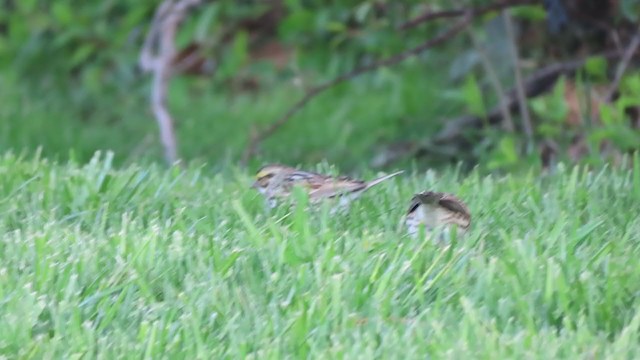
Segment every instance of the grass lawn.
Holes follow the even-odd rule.
[[[301,206],[268,212],[256,192],[249,188],[252,174],[236,168],[218,174],[203,166],[183,170],[144,166],[112,167],[108,153],[81,165],[6,154],[0,160],[0,354],[8,358],[253,358],[383,358],[541,358],[640,358],[640,160],[636,157],[633,171],[607,169],[590,172],[584,169],[559,167],[552,175],[482,176],[475,172],[463,176],[452,170],[439,173],[410,171],[367,192],[345,216],[329,216],[326,206],[310,213]],[[412,193],[427,189],[454,192],[467,202],[475,218],[469,237],[446,248],[406,236],[399,224]],[[370,179],[375,173],[354,174]]]

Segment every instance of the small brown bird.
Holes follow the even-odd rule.
[[[256,180],[252,186],[267,198],[270,207],[276,206],[277,198],[282,198],[290,196],[294,186],[299,186],[307,190],[309,197],[311,203],[317,203],[323,199],[335,198],[339,198],[341,206],[347,205],[354,199],[358,197],[366,190],[386,180],[403,172],[399,171],[373,180],[368,182],[354,179],[345,176],[337,177],[333,177],[312,172],[299,170],[288,166],[277,164],[270,164],[262,167],[257,173]]]
[[[407,213],[405,221],[409,232],[413,237],[418,233],[420,225],[424,225],[427,234],[441,228],[439,240],[444,240],[449,238],[450,230],[452,226],[457,226],[458,230],[458,234],[464,234],[469,229],[471,222],[471,215],[467,207],[461,200],[450,194],[429,191],[415,194],[411,201],[411,204]]]

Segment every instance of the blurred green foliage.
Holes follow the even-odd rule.
[[[249,132],[279,117],[308,88],[355,68],[398,53],[430,39],[451,24],[450,20],[432,21],[406,31],[397,30],[401,24],[425,12],[490,4],[488,0],[466,1],[453,4],[440,0],[426,3],[418,0],[398,2],[387,0],[343,1],[311,0],[206,1],[182,23],[176,43],[181,50],[196,44],[202,56],[215,60],[215,72],[195,77],[178,76],[173,82],[168,102],[176,118],[181,151],[186,160],[207,159],[213,162],[236,161],[245,146]],[[155,126],[147,106],[148,80],[136,67],[139,52],[158,1],[113,0],[98,2],[27,0],[5,0],[0,17],[0,80],[7,85],[0,88],[2,139],[1,149],[32,149],[42,144],[44,153],[66,158],[70,151],[86,161],[98,149],[115,149],[117,162],[160,159]],[[295,119],[261,147],[261,159],[301,163],[325,160],[348,166],[366,166],[374,155],[390,144],[406,142],[419,143],[432,136],[450,119],[467,114],[484,117],[500,98],[487,72],[492,69],[504,89],[512,89],[514,60],[508,56],[509,40],[500,13],[490,13],[473,23],[474,42],[462,33],[442,46],[390,68],[385,68],[336,88],[310,103]],[[552,140],[567,150],[578,133],[587,139],[591,162],[599,160],[599,143],[606,139],[621,151],[637,149],[639,133],[628,120],[628,107],[638,106],[638,72],[632,65],[621,82],[620,96],[614,103],[599,107],[601,120],[596,127],[590,120],[575,128],[566,127],[568,113],[562,80],[551,94],[528,102],[534,116],[536,142]],[[482,126],[472,148],[456,154],[455,160],[484,164],[491,170],[516,168],[538,162],[519,129],[509,134],[501,128]],[[569,40],[593,30],[570,30],[550,36],[546,29],[546,13],[543,6],[521,6],[510,12],[519,25],[516,36],[523,63],[546,64],[559,47],[566,46],[565,53],[570,53]],[[585,88],[611,79],[612,65],[596,55],[589,59],[575,84]],[[287,59],[284,68],[256,54],[256,48],[273,41],[288,51],[276,54]],[[627,0],[615,6],[614,24],[633,21],[638,2]],[[423,161],[429,166],[442,163],[437,154],[427,153]],[[258,83],[257,92],[244,91],[241,85],[248,79]],[[584,42],[594,54],[597,40]],[[519,128],[518,114],[513,117]]]
[[[106,83],[129,85],[136,80],[135,65],[144,36],[158,2],[129,0],[107,1],[97,3],[68,0],[28,0],[9,2],[0,14],[0,23],[4,29],[0,34],[0,47],[3,51],[2,64],[12,68],[19,73],[30,75],[24,80],[68,80],[68,75],[90,89],[98,89]],[[214,49],[223,60],[222,77],[235,75],[246,61],[249,43],[248,34],[241,27],[243,21],[255,21],[269,37],[271,30],[280,41],[305,50],[297,54],[309,65],[325,70],[321,64],[332,64],[336,62],[333,51],[338,50],[353,55],[366,53],[368,57],[388,56],[420,40],[423,36],[401,36],[394,31],[394,25],[418,13],[422,7],[419,1],[401,2],[352,1],[338,2],[316,1],[243,1],[206,1],[186,19],[180,30],[177,41],[179,49],[193,42],[204,43]],[[332,65],[340,68],[334,71],[343,71],[353,66],[356,59],[351,57],[344,65]],[[234,38],[230,43],[223,37],[231,32]],[[269,12],[274,12],[274,18],[265,17]]]
[[[64,0],[51,1],[23,0],[10,2],[0,14],[0,22],[6,27],[5,36],[0,37],[3,53],[2,64],[11,67],[20,74],[29,74],[21,80],[28,81],[66,81],[71,76],[82,81],[83,88],[98,90],[103,82],[110,77],[117,78],[117,82],[131,83],[135,64],[135,55],[139,48],[143,28],[153,13],[155,2],[130,0],[93,3]]]

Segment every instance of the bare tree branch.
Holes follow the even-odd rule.
[[[471,130],[479,128],[487,123],[494,126],[501,123],[503,114],[501,108],[505,104],[498,104],[488,112],[487,117],[482,117],[470,115],[465,115],[446,121],[443,128],[434,136],[419,143],[406,144],[398,151],[393,151],[392,156],[387,156],[381,161],[377,161],[374,167],[384,167],[408,156],[420,156],[425,154],[434,153],[451,157],[461,153],[461,149],[470,145],[470,141],[466,135]],[[523,82],[524,95],[528,98],[532,98],[548,92],[554,85],[560,76],[574,73],[584,65],[587,59],[579,59],[560,63],[552,64],[537,70]],[[513,88],[507,92],[505,101],[508,111],[513,113],[518,110],[519,106],[517,95],[517,89]],[[623,51],[609,51],[598,55],[608,60],[614,60],[623,56]]]
[[[297,102],[282,116],[276,120],[261,132],[257,132],[252,135],[247,148],[242,159],[242,163],[246,164],[251,157],[255,155],[259,143],[271,135],[290,120],[290,118],[306,105],[308,102],[321,93],[334,86],[343,82],[385,66],[391,66],[399,63],[408,58],[419,54],[455,36],[471,22],[471,16],[466,16],[452,26],[446,31],[427,41],[415,47],[385,59],[366,65],[359,67],[332,80],[308,90],[304,97]]]
[[[507,96],[501,83],[494,66],[491,62],[484,48],[484,44],[480,43],[473,30],[467,28],[467,32],[476,50],[480,56],[482,64],[488,76],[488,78],[498,98],[498,105],[501,111],[503,119],[503,126],[506,131],[511,133],[514,132],[515,127],[511,115],[507,106]]]
[[[429,21],[446,18],[459,17],[469,13],[474,17],[483,15],[489,12],[502,10],[508,8],[517,6],[541,4],[541,1],[531,0],[502,0],[492,4],[476,8],[454,9],[439,11],[428,11],[421,15],[400,25],[398,28],[401,30],[407,30]]]
[[[546,92],[552,88],[558,78],[562,75],[573,73],[582,67],[586,61],[586,57],[585,59],[574,60],[560,63],[551,64],[536,71],[523,83],[524,93],[527,98],[535,97]],[[432,139],[436,143],[441,144],[453,141],[462,137],[466,129],[475,128],[482,125],[484,119],[474,116],[466,115],[446,122],[444,128]],[[507,92],[507,102],[509,110],[513,112],[518,109],[517,90],[514,88]],[[497,106],[487,115],[487,121],[491,124],[496,124],[500,122],[501,112]],[[608,60],[618,59],[623,54],[619,51],[610,51],[595,56],[601,56]]]
[[[139,62],[141,69],[146,72],[151,72],[153,76],[151,95],[151,104],[160,132],[160,136],[164,149],[166,161],[171,165],[178,159],[177,142],[174,129],[173,120],[168,110],[166,102],[168,83],[173,73],[172,62],[176,54],[175,40],[177,29],[189,9],[200,4],[201,0],[165,0],[158,7],[141,51]]]
[[[640,28],[636,30],[635,34],[631,40],[625,51],[621,60],[616,70],[614,78],[612,83],[606,95],[605,101],[611,102],[614,95],[617,90],[622,77],[628,66],[630,61],[634,54],[637,50],[640,45]]]
[[[527,102],[527,97],[524,82],[520,68],[520,63],[512,19],[510,14],[505,9],[502,14],[505,22],[505,27],[507,35],[509,38],[509,47],[512,59],[516,85],[515,89],[524,131],[527,139],[527,151],[532,150],[534,144],[532,124]]]

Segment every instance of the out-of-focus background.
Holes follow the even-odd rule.
[[[590,0],[416,1],[369,0],[365,1],[292,0],[140,1],[4,0],[0,14],[0,150],[41,154],[63,161],[71,158],[84,163],[98,150],[113,149],[117,165],[177,160],[218,165],[275,161],[294,164],[326,161],[348,169],[363,167],[382,169],[414,163],[423,168],[462,163],[492,171],[551,166],[558,161],[589,164],[616,163],[626,154],[640,147],[639,1],[635,0],[603,1]]]

